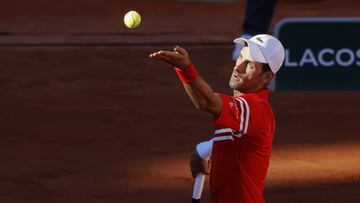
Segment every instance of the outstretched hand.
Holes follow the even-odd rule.
[[[157,60],[163,61],[173,66],[180,68],[185,68],[189,66],[191,62],[189,58],[189,56],[186,50],[183,48],[179,46],[175,46],[173,51],[167,51],[161,50],[153,53],[149,55],[149,58]]]

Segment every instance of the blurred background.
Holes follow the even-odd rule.
[[[172,49],[176,44],[185,47],[201,75],[216,91],[231,94],[228,82],[234,63],[231,57],[234,46],[232,40],[244,33],[242,28],[247,1],[217,1],[193,0],[173,1],[71,0],[55,1],[48,0],[28,1],[3,1],[0,10],[0,203],[47,202],[57,203],[70,202],[104,203],[123,202],[190,202],[193,184],[187,163],[193,148],[199,142],[211,138],[213,133],[210,116],[194,109],[171,67],[148,59],[149,54],[160,49]],[[360,97],[359,86],[360,52],[359,27],[360,1],[350,0],[278,0],[268,32],[278,36],[288,51],[287,62],[279,73],[271,99],[276,116],[277,130],[264,194],[267,202],[360,202],[360,140],[359,133]],[[123,23],[123,17],[128,10],[136,10],[142,15],[142,23],[137,29],[127,29]],[[323,27],[322,20],[307,21],[319,17],[328,19],[331,23]],[[209,202],[209,189],[206,185],[203,196],[204,202]],[[325,62],[322,68],[321,55]],[[319,43],[313,48],[314,41]]]

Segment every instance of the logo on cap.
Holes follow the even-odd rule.
[[[256,38],[259,42],[264,43],[264,42],[260,37],[256,37]]]

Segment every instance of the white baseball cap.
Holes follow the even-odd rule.
[[[254,36],[248,40],[244,38],[238,38],[234,40],[235,43],[239,43],[245,46],[249,47],[250,56],[250,60],[263,63],[267,63],[269,66],[272,72],[275,73],[279,70],[283,63],[285,57],[285,53],[284,48],[280,41],[274,37],[270,35],[266,34],[260,34]]]

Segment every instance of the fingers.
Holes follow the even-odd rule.
[[[177,46],[174,47],[174,51],[179,53],[180,54],[184,56],[187,56],[188,55],[187,51],[183,48],[177,45]]]
[[[210,175],[210,161],[204,160],[203,159],[202,166],[202,173],[204,173],[206,175]]]
[[[152,53],[149,55],[149,58],[154,59],[160,59],[160,55],[156,52]]]
[[[150,58],[158,60],[162,60],[168,63],[171,63],[171,58],[163,54],[159,51],[160,52],[156,52],[149,55]]]
[[[175,46],[174,48],[175,49],[173,50],[181,56],[182,63],[182,67],[184,68],[189,66],[191,62],[189,58],[189,56],[186,50],[183,48],[179,46]]]
[[[160,54],[173,59],[176,60],[178,60],[182,58],[182,57],[178,52],[168,51],[160,51]]]
[[[156,52],[151,54],[148,56],[152,59],[159,60],[161,60],[167,63],[172,64],[171,59],[168,57],[158,52]]]
[[[198,154],[196,150],[194,150],[191,156],[190,162],[190,166],[191,172],[193,178],[197,178],[196,177],[201,171],[201,164],[199,163],[201,160],[201,159]]]
[[[175,46],[174,49],[174,51],[167,51],[161,50],[157,52],[155,52],[151,54],[150,54],[150,58],[152,58],[151,56],[154,55],[162,55],[176,59],[180,59],[184,57],[182,56],[186,56],[188,55],[187,51],[183,48],[179,46]]]
[[[173,49],[178,51],[166,51],[162,50],[157,52],[155,52],[149,55],[149,58],[153,59],[160,60],[164,61],[176,67],[181,68],[185,68],[191,63],[185,50],[177,46]],[[181,53],[185,54],[187,55],[182,55]]]
[[[149,55],[150,58],[157,59],[161,59],[165,58],[174,60],[178,60],[182,57],[181,56],[180,54],[176,52],[166,51],[160,50],[162,51],[155,52]]]
[[[209,161],[207,160],[203,160],[199,155],[196,149],[195,149],[191,157],[190,161],[190,165],[191,173],[193,178],[196,178],[199,173],[202,173],[206,175],[209,175],[210,173]]]

